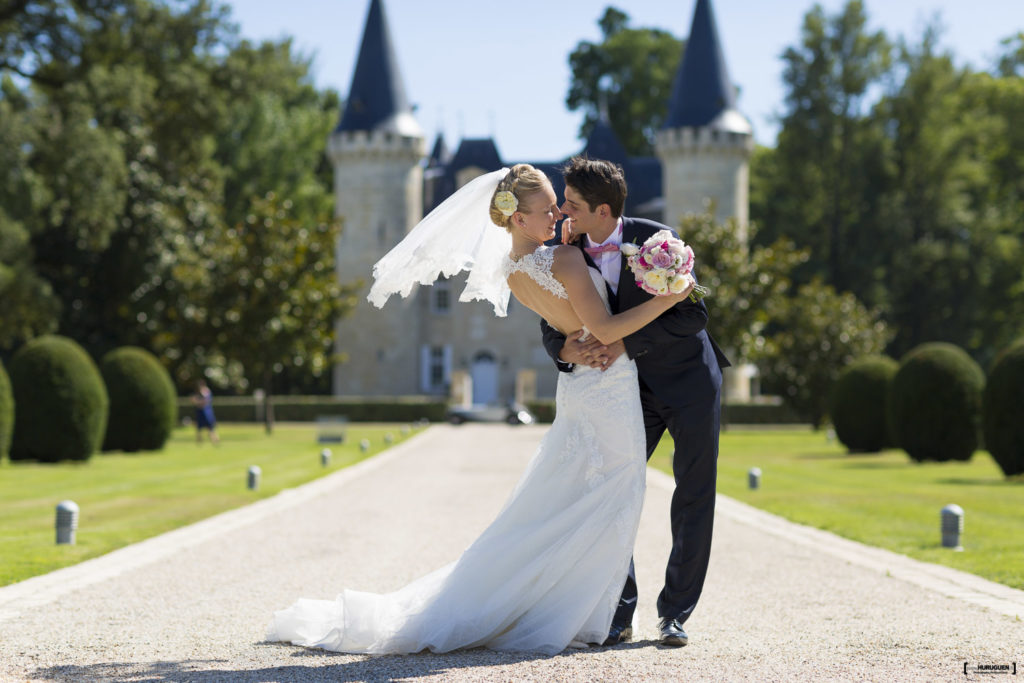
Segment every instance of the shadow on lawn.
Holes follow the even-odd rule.
[[[33,672],[33,680],[56,681],[80,681],[85,680],[165,682],[178,681],[259,683],[326,680],[344,682],[369,681],[385,681],[451,674],[460,669],[465,677],[472,677],[474,668],[515,665],[523,662],[578,656],[604,651],[608,648],[571,649],[555,655],[533,653],[497,652],[482,648],[439,654],[426,652],[412,655],[390,656],[348,655],[276,643],[261,643],[265,646],[295,649],[293,659],[315,658],[321,660],[314,664],[299,664],[239,670],[215,667],[228,663],[224,659],[144,662],[108,662],[85,665],[65,665],[41,668]],[[654,639],[625,643],[615,648],[620,650],[651,646],[661,648]],[[508,679],[516,678],[510,671]]]
[[[936,480],[936,483],[960,486],[972,485],[983,486],[1024,486],[1024,479],[1017,480],[1004,478],[1000,479],[986,478],[973,479],[961,478],[949,478],[945,479]]]

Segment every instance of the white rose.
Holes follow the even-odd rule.
[[[631,243],[624,243],[621,245],[620,252],[628,257],[633,256],[639,253],[639,248],[635,244]]]
[[[673,278],[669,285],[670,291],[674,294],[678,294],[684,291],[690,284],[690,275],[684,275]]]
[[[663,289],[666,289],[668,285],[667,275],[665,269],[654,269],[645,273],[643,277],[645,284],[650,288],[659,292]]]

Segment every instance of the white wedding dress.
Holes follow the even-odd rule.
[[[645,476],[645,442],[635,364],[623,354],[605,372],[578,365],[572,373],[559,372],[555,420],[504,507],[495,520],[456,561],[390,594],[373,594],[347,589],[334,600],[302,599],[289,608],[275,613],[266,639],[351,653],[395,654],[483,647],[500,650],[558,652],[575,642],[602,643],[607,635],[627,574],[643,500]],[[565,289],[551,274],[552,249],[545,247],[515,263],[505,259],[505,274],[518,270],[527,274],[553,294],[565,299]],[[607,307],[604,281],[596,270],[589,270]]]

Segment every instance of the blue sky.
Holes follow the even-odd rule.
[[[580,40],[599,41],[598,19],[610,3],[629,14],[632,26],[659,27],[682,37],[688,33],[695,0],[505,0],[383,0],[410,101],[418,106],[416,115],[430,142],[441,131],[451,146],[463,137],[494,136],[504,160],[559,160],[581,149],[577,134],[583,113],[567,111],[565,102],[569,81],[568,55]],[[798,43],[801,20],[813,4],[811,0],[712,0],[732,79],[741,87],[740,108],[752,122],[758,143],[772,145],[778,128],[773,118],[782,110],[784,93],[781,81],[783,49]],[[316,85],[347,93],[370,0],[234,0],[229,3],[243,36],[256,40],[292,36],[300,51],[313,57]],[[939,15],[944,29],[941,42],[963,63],[986,69],[991,63],[1002,39],[1024,30],[1024,0],[866,0],[870,26],[894,37],[902,34],[916,42],[930,18]],[[829,15],[838,12],[846,0],[820,0]]]

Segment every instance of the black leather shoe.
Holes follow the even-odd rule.
[[[632,639],[633,631],[631,626],[627,624],[623,625],[613,623],[610,628],[609,635],[602,645],[605,646],[613,646],[621,643],[630,641]]]
[[[679,647],[687,645],[688,641],[688,637],[681,623],[676,619],[664,617],[659,619],[660,643],[667,646],[674,647]]]

